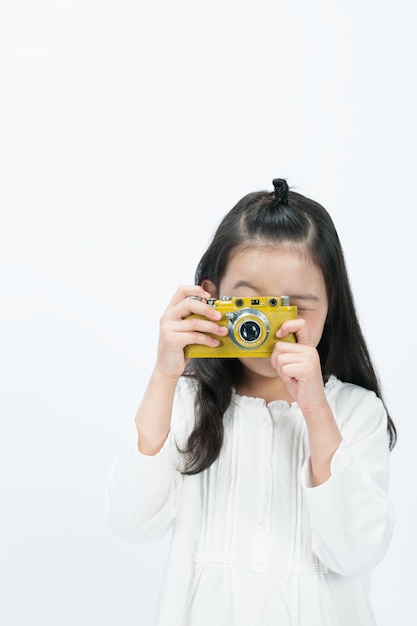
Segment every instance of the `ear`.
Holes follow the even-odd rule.
[[[217,288],[214,283],[210,280],[208,279],[204,279],[201,284],[202,287],[214,298],[218,298],[218,292]]]

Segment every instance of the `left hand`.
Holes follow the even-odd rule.
[[[311,342],[305,320],[298,318],[284,323],[278,331],[276,335],[278,339],[284,338],[291,332],[295,334],[297,343],[278,341],[271,356],[271,363],[284,383],[287,390],[304,414],[314,413],[328,404],[324,392],[324,387],[319,355],[316,348]]]

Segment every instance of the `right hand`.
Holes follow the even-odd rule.
[[[179,287],[160,320],[160,331],[156,369],[160,373],[171,378],[179,378],[185,369],[186,361],[184,354],[184,347],[191,344],[199,344],[211,347],[215,347],[221,344],[219,340],[208,335],[208,333],[223,337],[228,334],[227,328],[216,323],[221,319],[222,315],[218,310],[206,303],[207,298],[213,297],[199,285]],[[187,319],[190,314],[202,315],[206,319]],[[203,299],[201,301],[188,296],[196,296]]]

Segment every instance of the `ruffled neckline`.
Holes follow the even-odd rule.
[[[298,410],[298,404],[295,402],[289,402],[285,400],[273,400],[267,403],[264,398],[243,395],[237,394],[234,388],[232,395],[232,401],[240,406],[244,406],[250,408],[264,408],[266,407],[275,408],[279,410],[285,410],[297,408]],[[339,382],[335,376],[331,375],[324,386],[326,397],[329,397],[329,395],[337,385]]]

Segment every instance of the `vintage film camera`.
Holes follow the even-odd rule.
[[[276,339],[276,332],[284,322],[297,317],[297,306],[290,306],[289,296],[264,296],[262,297],[223,297],[219,299],[211,298],[207,300],[208,304],[216,308],[222,313],[222,319],[217,323],[228,327],[230,333],[225,337],[217,337],[221,343],[218,347],[213,348],[197,344],[187,345],[184,351],[186,358],[220,358],[269,357],[272,353],[276,341],[296,342],[293,333],[281,340]],[[188,317],[204,319],[201,315],[192,314]]]

